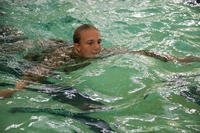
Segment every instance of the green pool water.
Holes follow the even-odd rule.
[[[76,71],[67,74],[61,71],[57,71],[57,75],[48,76],[48,81],[65,86],[73,86],[82,93],[88,95],[93,99],[102,102],[107,108],[103,110],[98,110],[93,112],[89,112],[88,116],[94,118],[103,120],[108,123],[113,130],[118,133],[148,132],[167,133],[191,133],[200,132],[200,93],[200,62],[185,63],[175,62],[163,62],[153,58],[132,54],[122,54],[112,56],[99,60],[95,60],[89,65]],[[86,23],[93,24],[100,29],[104,47],[112,47],[121,46],[129,48],[131,50],[140,50],[147,49],[162,54],[166,54],[181,57],[193,55],[200,57],[200,10],[199,6],[191,5],[181,2],[181,0],[175,0],[171,1],[165,0],[97,0],[95,1],[89,0],[3,0],[0,3],[0,11],[2,15],[0,17],[0,23],[13,26],[20,30],[27,37],[31,40],[56,38],[71,42],[74,29],[81,24]],[[89,133],[95,132],[86,125],[70,117],[65,117],[47,113],[12,113],[8,111],[14,107],[27,107],[38,108],[65,109],[71,112],[78,113],[86,113],[77,108],[68,104],[52,100],[48,94],[26,90],[15,93],[11,98],[0,100],[0,132],[4,133],[42,133],[46,132],[51,133]],[[21,69],[28,62],[22,59],[23,54],[30,51],[27,50],[22,52],[18,52],[13,55],[5,54],[1,54],[1,64],[3,64],[3,59],[11,58],[6,62],[9,67]],[[0,83],[14,84],[21,78],[5,72],[0,71]],[[186,96],[180,95],[184,92],[189,92],[191,95]],[[0,89],[5,89],[13,86],[0,86]],[[36,88],[44,84],[31,85]],[[13,45],[12,44],[0,44],[2,45]],[[197,93],[192,93],[194,89]],[[36,47],[34,50],[39,51]]]

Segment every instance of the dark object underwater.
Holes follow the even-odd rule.
[[[28,88],[28,90],[40,92],[48,94],[53,98],[51,99],[58,101],[62,103],[66,103],[78,108],[85,111],[96,109],[102,109],[104,104],[100,102],[93,100],[87,95],[81,93],[73,87],[68,87],[58,86],[51,84],[53,85],[48,84],[38,89],[30,88]]]
[[[194,4],[192,5],[199,4],[200,2],[200,0],[184,0],[189,4]]]
[[[114,130],[109,126],[110,125],[103,120],[94,118],[86,115],[89,113],[75,113],[68,111],[64,109],[59,109],[43,108],[44,109],[38,108],[21,107],[15,107],[10,110],[11,113],[21,112],[28,113],[47,113],[61,116],[65,117],[69,117],[79,121],[85,124],[90,127],[90,129],[96,132],[109,133],[114,132]]]
[[[20,70],[16,68],[11,68],[7,66],[0,64],[0,71],[4,73],[8,73],[12,75],[13,75],[18,78],[22,76],[22,75],[21,72],[22,74],[21,70]]]
[[[198,103],[196,104],[200,105],[200,90],[198,90],[196,86],[191,86],[190,88],[189,86],[189,91],[181,91],[180,94],[182,96],[193,102]]]

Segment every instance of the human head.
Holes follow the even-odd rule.
[[[101,37],[98,29],[92,25],[88,24],[84,24],[80,26],[75,30],[73,37],[74,46],[74,50],[76,54],[83,58],[92,58],[96,57],[96,56],[101,50]]]

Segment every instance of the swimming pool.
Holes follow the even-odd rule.
[[[61,71],[56,71],[56,74],[47,79],[55,85],[70,86],[74,87],[83,94],[89,95],[91,99],[99,101],[105,105],[105,109],[93,111],[86,114],[91,118],[104,121],[109,124],[113,131],[121,133],[130,132],[200,132],[200,108],[199,104],[200,98],[200,62],[187,63],[171,62],[164,62],[152,58],[139,55],[126,54],[107,57],[101,60],[95,60],[89,65],[83,68],[68,74]],[[99,0],[95,1],[89,0],[60,0],[56,1],[50,0],[3,0],[0,5],[1,17],[1,24],[11,25],[17,28],[27,37],[31,40],[56,38],[72,42],[72,35],[75,28],[83,23],[92,23],[100,29],[102,35],[104,47],[113,47],[120,46],[127,47],[131,50],[138,50],[147,49],[155,52],[182,57],[191,55],[200,57],[200,21],[199,6],[185,4],[178,0],[174,0],[170,2],[166,0]],[[0,131],[9,133],[24,132],[28,133],[35,132],[39,133],[46,132],[52,133],[57,132],[96,132],[80,120],[77,113],[88,113],[66,103],[62,103],[52,99],[48,94],[27,90],[15,93],[12,98],[8,98],[0,101]],[[23,71],[25,67],[30,67],[31,63],[22,58],[30,49],[25,49],[20,51],[1,53],[0,89],[11,88],[20,77],[11,72],[9,73],[5,67],[11,68],[16,71]],[[33,108],[42,109],[65,109],[63,110],[56,110],[58,113],[51,112],[47,110],[38,111],[30,113],[23,112],[11,113],[10,109],[17,107]],[[47,84],[37,84],[29,87],[39,89]],[[12,46],[13,43],[4,43],[0,45]],[[35,47],[30,50],[38,52],[39,48]],[[75,113],[74,116],[69,113],[63,116],[67,111]]]

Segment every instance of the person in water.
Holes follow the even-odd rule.
[[[46,51],[43,51],[43,54],[39,56],[33,55],[28,55],[23,58],[32,61],[36,61],[40,62],[33,67],[28,69],[24,71],[22,77],[16,84],[15,89],[0,90],[0,97],[3,98],[10,97],[12,94],[25,88],[31,83],[37,82],[41,82],[45,81],[46,77],[53,73],[56,68],[63,66],[65,72],[70,72],[75,70],[81,67],[87,66],[91,62],[88,60],[98,58],[103,58],[111,55],[127,53],[139,54],[151,57],[153,57],[162,61],[174,61],[185,62],[200,61],[200,58],[196,57],[192,57],[178,58],[173,56],[165,55],[161,55],[145,50],[135,51],[131,51],[125,48],[112,48],[108,49],[102,48],[101,44],[102,40],[101,37],[100,32],[95,26],[88,24],[83,24],[76,29],[73,36],[73,46],[69,45],[62,41],[51,40],[44,43],[51,43],[55,44],[55,48],[54,46],[50,48],[51,50],[47,49]]]

